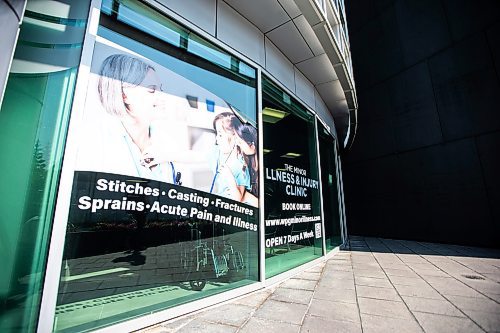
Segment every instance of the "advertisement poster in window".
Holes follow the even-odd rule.
[[[172,70],[111,42],[96,42],[85,103],[80,123],[76,159],[57,312],[62,328],[81,314],[87,316],[90,311],[88,301],[96,310],[105,306],[96,300],[109,297],[108,284],[122,284],[125,278],[135,280],[133,284],[113,291],[124,298],[112,302],[130,303],[130,309],[141,309],[149,303],[175,304],[198,296],[190,293],[204,290],[208,292],[249,283],[258,279],[258,137],[256,127],[245,121],[232,105],[213,93]],[[73,291],[76,284],[97,282],[96,286]],[[164,296],[155,300],[145,296],[144,289]],[[139,291],[145,300],[144,304],[134,295]]]

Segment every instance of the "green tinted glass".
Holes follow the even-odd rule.
[[[45,266],[67,126],[83,38],[88,7],[88,1],[69,6],[69,12],[61,13],[56,2],[48,2],[40,8],[36,1],[28,2],[0,114],[0,164],[2,168],[0,175],[0,211],[0,251],[2,255],[2,270],[0,274],[0,332],[35,332],[39,310],[41,293],[45,272]]]

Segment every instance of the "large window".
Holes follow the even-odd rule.
[[[338,194],[337,174],[335,147],[335,143],[334,139],[320,121],[317,121],[321,168],[321,176],[324,220],[325,228],[325,235],[326,249],[328,252],[341,244],[340,218]]]
[[[28,1],[0,113],[0,163],[2,170],[0,174],[0,255],[2,259],[0,275],[0,332],[32,332],[36,330],[53,215],[68,122],[90,1],[69,2],[63,5],[56,1],[44,1],[41,7],[39,1]]]
[[[263,111],[265,210],[266,277],[271,277],[314,259],[322,255],[322,232],[320,210],[320,198],[315,127],[315,118],[293,98],[263,76]]]
[[[73,185],[54,330],[68,332],[90,330],[249,284],[258,280],[258,150],[256,120],[256,70],[248,65],[140,2],[132,1],[104,1],[93,56],[85,103],[81,112]]]

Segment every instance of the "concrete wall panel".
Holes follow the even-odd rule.
[[[230,7],[223,1],[218,1],[217,18],[217,38],[235,49],[260,65],[264,67],[265,63],[265,55],[264,36],[257,27],[256,27]]]
[[[176,13],[181,13],[184,18],[208,33],[213,36],[215,36],[216,26],[216,0],[193,0],[187,1],[165,0],[156,0]]]

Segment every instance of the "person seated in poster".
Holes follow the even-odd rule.
[[[231,112],[224,112],[219,114],[214,118],[213,125],[216,132],[216,143],[213,154],[213,163],[214,175],[210,191],[212,193],[238,201],[253,205],[258,206],[257,196],[251,194],[252,186],[251,172],[248,164],[250,160],[244,152],[245,151],[251,155],[256,155],[255,137],[253,141],[253,147],[238,135],[237,129],[241,129],[243,125],[239,119]]]

